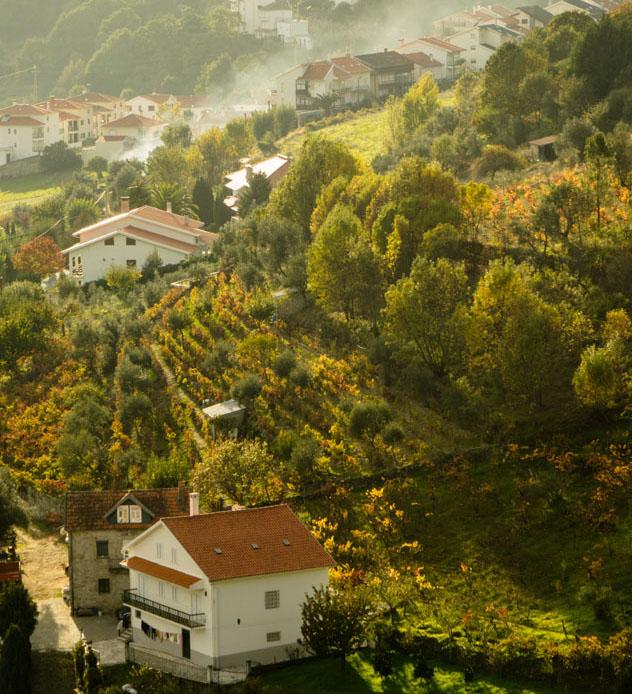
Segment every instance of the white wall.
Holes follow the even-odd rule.
[[[3,151],[3,156],[0,165],[7,163],[4,154],[8,152],[12,161],[32,156],[37,153],[33,151],[33,132],[34,128],[30,126],[11,126],[0,123],[0,147]]]
[[[69,253],[69,271],[73,271],[73,258],[81,258],[81,263],[83,270],[82,282],[85,283],[102,279],[109,268],[113,266],[127,266],[127,260],[135,260],[137,269],[141,270],[143,265],[149,256],[156,250],[165,265],[176,264],[188,256],[185,252],[156,246],[146,241],[136,240],[136,244],[132,246],[126,245],[126,237],[116,234],[113,246],[106,246],[103,240]]]
[[[286,645],[295,646],[300,635],[301,617],[301,606],[305,600],[305,595],[312,593],[312,588],[328,584],[328,570],[324,568],[305,571],[253,577],[212,583],[213,632],[218,649],[214,657],[224,657],[228,655]],[[265,609],[265,591],[280,590],[280,608]],[[281,631],[281,641],[268,643],[266,639],[267,632]]]

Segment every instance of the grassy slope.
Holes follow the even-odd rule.
[[[367,113],[361,113],[348,121],[328,126],[315,131],[310,131],[304,128],[298,129],[276,144],[282,152],[291,156],[295,157],[306,137],[311,134],[319,134],[334,140],[342,142],[367,163],[371,162],[374,157],[387,152],[385,121],[385,110],[380,110]],[[452,92],[443,92],[440,97],[441,106],[451,106],[454,99]]]
[[[357,653],[348,658],[348,664],[345,671],[341,671],[338,660],[318,660],[268,673],[262,680],[267,684],[279,686],[285,694],[324,694],[363,694],[383,692],[393,694],[444,692],[456,694],[468,692],[482,694],[543,694],[551,690],[493,678],[477,678],[474,683],[466,684],[460,671],[444,666],[437,667],[433,681],[424,685],[413,679],[413,666],[410,662],[400,661],[391,676],[384,681],[377,675],[365,654]]]
[[[9,180],[0,180],[0,214],[9,212],[17,205],[34,205],[55,194],[60,191],[60,187],[69,176],[69,173],[40,173]]]

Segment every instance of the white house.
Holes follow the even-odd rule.
[[[552,14],[542,7],[537,5],[531,5],[527,6],[522,6],[517,8],[513,16],[519,26],[525,31],[529,31],[536,28],[541,28],[547,26],[553,18]]]
[[[581,12],[590,15],[593,19],[597,20],[601,18],[606,11],[598,4],[589,0],[559,0],[550,4],[545,8],[548,13],[555,16],[568,12]]]
[[[101,129],[103,135],[114,136],[122,136],[131,138],[137,141],[147,140],[152,141],[157,141],[164,127],[164,123],[156,119],[150,118],[136,114],[129,114],[119,119],[115,120],[103,125]]]
[[[174,265],[195,254],[199,254],[212,247],[218,235],[202,229],[203,223],[171,212],[147,206],[131,210],[125,209],[127,202],[123,200],[123,210],[120,214],[74,232],[73,236],[78,238],[78,242],[63,251],[68,257],[69,271],[82,284],[102,279],[110,267],[117,266],[141,268],[151,254],[157,253],[165,265]]]
[[[124,564],[130,572],[130,588],[123,600],[132,610],[132,640],[128,646],[129,658],[190,679],[211,682],[211,669],[246,668],[249,661],[265,664],[290,659],[304,653],[300,643],[301,605],[313,588],[328,585],[328,570],[335,563],[287,505],[199,514],[197,494],[190,494],[190,515],[163,518],[124,547]]]
[[[503,43],[510,41],[520,41],[524,37],[521,33],[499,23],[488,23],[478,25],[462,31],[448,37],[449,42],[463,49],[462,55],[465,60],[464,68],[476,71],[483,70],[488,60]]]
[[[46,146],[60,140],[60,121],[57,113],[39,107],[26,104],[13,104],[13,105],[0,109],[0,166],[17,160],[39,155]]]
[[[441,79],[455,80],[460,74],[465,58],[465,49],[450,42],[450,41],[437,38],[433,36],[427,36],[411,41],[402,43],[396,48],[397,52],[406,55],[422,52],[438,62],[444,67],[441,73]]]
[[[279,154],[255,164],[249,164],[242,168],[226,175],[224,181],[225,195],[224,204],[238,214],[238,196],[241,191],[249,187],[249,177],[254,174],[263,174],[266,178],[272,188],[276,187],[289,170],[291,162],[288,156]]]

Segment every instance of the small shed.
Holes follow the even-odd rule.
[[[233,399],[207,407],[203,411],[206,417],[211,421],[212,435],[214,439],[218,429],[225,431],[229,431],[234,438],[237,438],[238,430],[239,425],[243,422],[246,410],[238,401]]]
[[[528,143],[530,147],[532,158],[536,161],[554,161],[557,157],[555,146],[558,137],[554,135],[533,140]]]

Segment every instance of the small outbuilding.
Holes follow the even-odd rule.
[[[239,425],[243,422],[246,410],[238,401],[233,399],[207,407],[203,410],[204,414],[211,422],[212,435],[214,439],[218,430],[230,432],[233,437],[237,438]]]
[[[557,141],[558,137],[554,135],[529,141],[529,143],[532,158],[536,161],[554,161],[557,157],[555,145]]]

